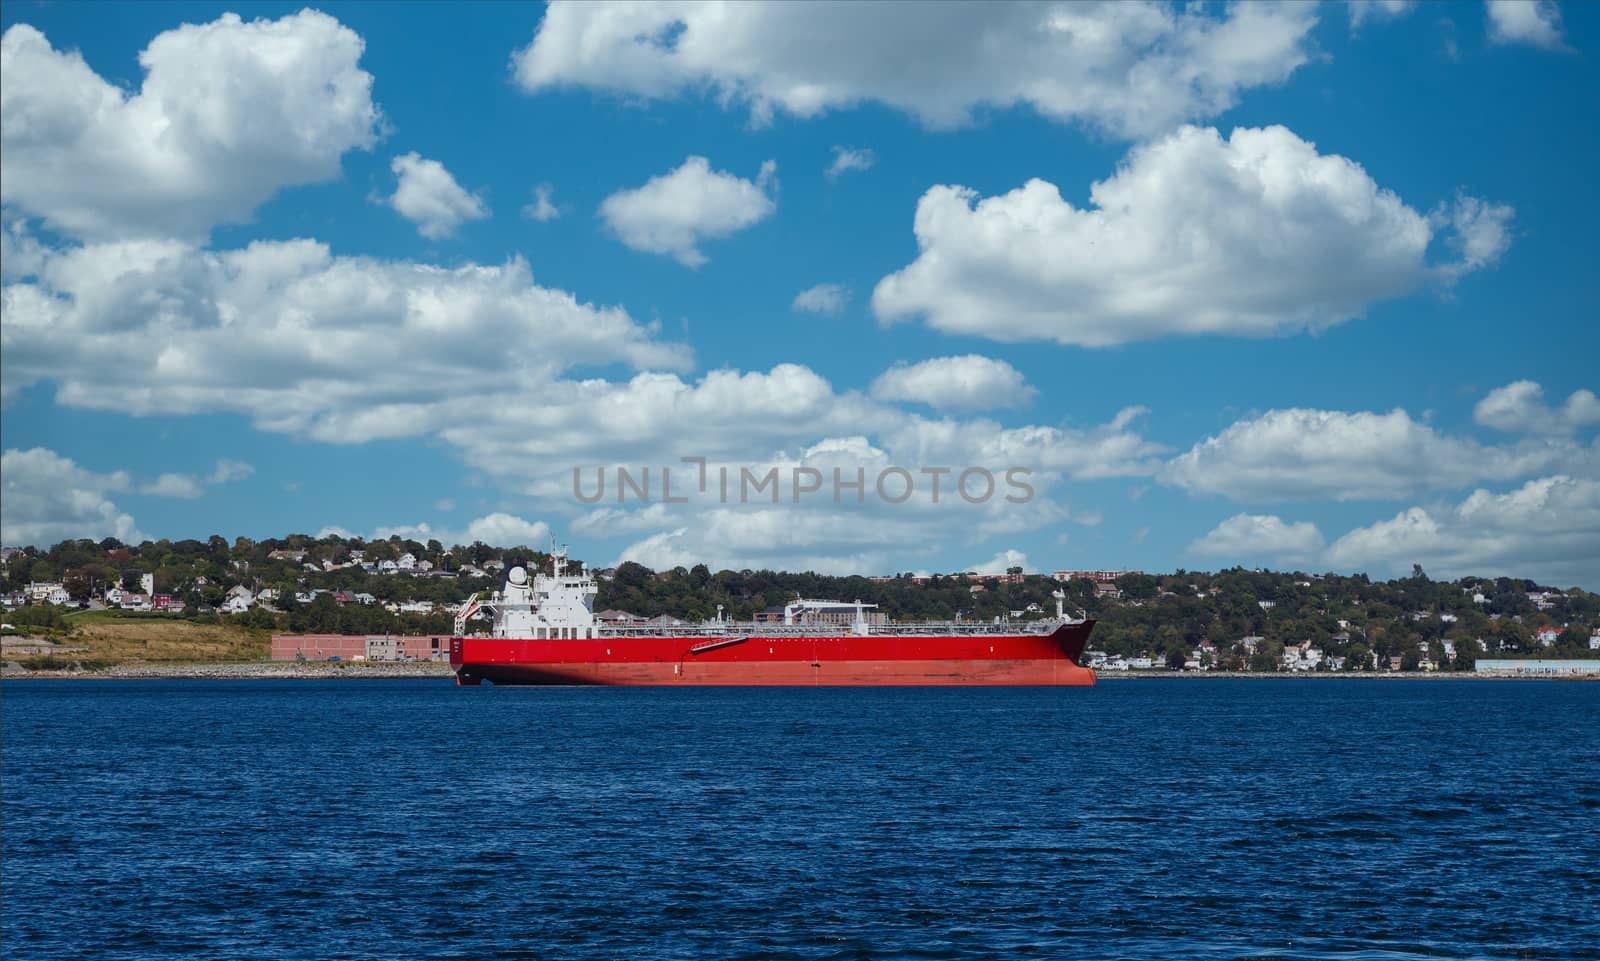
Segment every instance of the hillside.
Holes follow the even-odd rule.
[[[898,621],[1031,619],[1054,612],[1053,591],[1064,590],[1067,606],[1099,620],[1091,647],[1111,654],[1177,664],[1202,657],[1216,667],[1278,669],[1287,649],[1312,648],[1354,670],[1392,663],[1469,670],[1478,655],[1600,656],[1589,644],[1600,623],[1600,596],[1508,577],[1435,581],[1418,567],[1409,577],[1377,582],[1366,576],[1235,569],[1214,572],[1128,573],[1111,582],[1057,581],[1042,575],[829,576],[806,572],[710,570],[706,565],[660,571],[625,563],[599,572],[596,610],[618,609],[646,617],[664,614],[694,622],[722,614],[740,621],[799,596],[871,603]],[[455,547],[394,537],[382,540],[292,535],[284,539],[155,541],[129,546],[113,539],[65,541],[45,551],[7,549],[0,575],[0,592],[19,607],[5,617],[29,633],[54,631],[93,658],[210,661],[259,659],[273,631],[435,634],[449,632],[452,609],[473,592],[493,590],[511,565],[542,567],[549,557],[525,547],[498,549],[481,543]],[[172,600],[182,614],[79,613],[25,600],[27,590],[51,584],[78,605],[118,587],[136,591],[142,584]],[[238,613],[223,613],[224,599],[236,589],[258,594]]]
[[[203,624],[172,617],[133,616],[110,612],[84,612],[66,615],[59,627],[36,630],[25,625],[17,625],[28,633],[6,636],[4,659],[32,669],[60,669],[75,663],[89,668],[120,664],[248,663],[266,658],[269,648],[269,633],[234,623]]]

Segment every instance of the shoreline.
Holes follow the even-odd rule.
[[[8,662],[0,676],[3,681],[40,679],[103,680],[344,680],[452,678],[455,674],[447,662],[277,662],[158,664],[124,664],[98,670],[52,670],[30,671]],[[1157,679],[1218,680],[1228,679],[1314,681],[1318,680],[1363,681],[1425,680],[1430,681],[1598,681],[1596,677],[1528,676],[1466,672],[1297,672],[1203,671],[1189,672],[1146,670],[1121,672],[1096,672],[1096,681],[1122,682]]]
[[[124,664],[97,670],[39,670],[14,669],[9,662],[0,676],[2,681],[41,679],[108,680],[172,679],[177,680],[260,680],[264,679],[313,680],[357,680],[409,678],[454,678],[454,672],[447,662],[352,663],[348,662],[281,662],[156,664]]]
[[[1500,673],[1399,671],[1371,672],[1323,672],[1175,671],[1142,670],[1138,671],[1096,672],[1096,681],[1132,681],[1146,679],[1178,678],[1187,680],[1222,679],[1267,680],[1275,679],[1296,680],[1373,680],[1483,681],[1528,680],[1600,680],[1600,677],[1504,674]]]

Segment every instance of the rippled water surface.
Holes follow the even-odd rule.
[[[384,682],[23,682],[4,685],[0,766],[0,949],[6,958],[514,958],[635,959],[1242,958],[1263,959],[1600,958],[1600,685],[1540,682],[1161,680],[1105,682],[1095,689],[458,689],[445,679]]]

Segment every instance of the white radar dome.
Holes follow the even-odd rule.
[[[522,566],[516,566],[511,569],[508,575],[508,579],[510,583],[520,586],[527,583],[527,572]]]

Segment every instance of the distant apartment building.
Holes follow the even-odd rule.
[[[1094,581],[1098,584],[1114,582],[1123,576],[1132,575],[1143,575],[1144,571],[1136,570],[1059,570],[1052,572],[1051,577],[1058,582],[1064,582],[1081,579]]]
[[[1116,582],[1119,578],[1129,575],[1141,575],[1145,572],[1137,570],[1058,570],[1052,572],[1051,576],[1055,581],[1063,583],[1075,580],[1089,580],[1094,582],[1094,593],[1096,597],[1111,600],[1121,600],[1123,592]]]
[[[870,576],[866,579],[873,583],[889,583],[904,579],[914,584],[927,584],[940,579],[964,577],[970,580],[985,583],[1022,584],[1028,575],[1021,573],[981,573],[968,571],[949,574],[912,574],[903,578],[897,575],[880,575]]]

